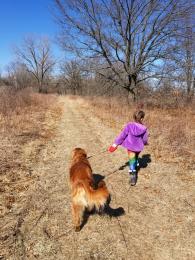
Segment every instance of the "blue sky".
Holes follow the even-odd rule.
[[[47,36],[53,40],[58,31],[58,27],[53,18],[51,9],[52,10],[53,0],[0,0],[0,70],[4,71],[6,65],[13,60],[14,57],[12,49],[13,45],[19,45],[24,37],[33,34],[38,35]],[[57,57],[62,56],[62,54],[58,46],[54,43],[52,44],[53,52]]]

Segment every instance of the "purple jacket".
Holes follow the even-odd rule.
[[[148,132],[147,127],[139,123],[133,122],[129,122],[122,131],[117,138],[116,138],[114,143],[118,145],[121,145],[128,150],[136,152],[141,152],[143,149],[145,144],[147,144],[148,140]]]

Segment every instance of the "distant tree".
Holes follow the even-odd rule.
[[[52,55],[50,44],[47,38],[40,38],[38,39],[34,37],[29,37],[24,39],[22,44],[21,47],[16,47],[15,49],[15,53],[18,59],[18,61],[25,65],[28,72],[32,74],[38,84],[39,91],[40,93],[45,92],[47,92],[45,82],[46,84],[46,80],[52,71],[53,68],[55,64],[55,61]]]
[[[175,39],[170,45],[169,59],[167,59],[167,75],[171,75],[171,77],[182,85],[186,92],[187,101],[190,101],[194,95],[195,89],[195,17],[194,17],[195,3],[193,8],[188,12],[188,14],[183,16],[179,22],[179,27],[176,33]]]
[[[54,0],[57,8],[57,19],[62,29],[59,41],[62,47],[66,50],[81,56],[93,59],[96,61],[93,69],[109,81],[120,87],[125,88],[136,100],[136,89],[140,82],[148,78],[155,77],[157,74],[155,66],[167,56],[167,42],[171,40],[177,26],[177,21],[180,17],[181,13],[185,11],[185,5],[183,0],[110,0],[107,1],[103,0],[65,0]]]
[[[73,61],[65,62],[61,63],[60,70],[61,79],[64,81],[65,87],[69,89],[70,90],[72,94],[81,94],[82,90],[82,74],[83,72],[81,66],[76,60],[71,60]]]
[[[29,73],[25,64],[17,62],[12,62],[7,66],[6,71],[7,69],[7,79],[9,83],[9,85],[13,86],[16,90],[24,89],[24,88],[32,86],[33,80],[33,76],[30,74]]]

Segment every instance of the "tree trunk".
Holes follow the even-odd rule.
[[[39,87],[38,85],[39,89],[39,93],[43,93],[44,92],[43,89],[43,82],[39,81]]]
[[[129,80],[128,85],[128,104],[130,100],[130,94],[132,99],[133,97],[133,100],[134,104],[137,100],[136,90],[137,86],[137,76],[135,75],[129,75],[128,78],[128,82]]]

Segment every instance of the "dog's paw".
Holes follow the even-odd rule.
[[[98,188],[101,188],[106,186],[105,182],[102,180],[98,183]]]
[[[75,228],[75,232],[79,232],[81,229],[81,227],[80,226],[76,226]]]
[[[100,215],[104,215],[105,213],[104,209],[105,211],[105,206],[100,206],[98,210],[98,214]]]

